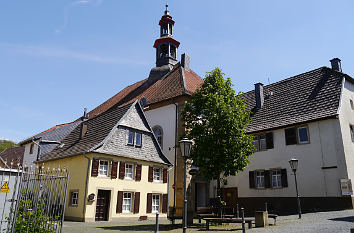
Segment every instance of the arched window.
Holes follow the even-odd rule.
[[[160,126],[157,126],[153,127],[153,132],[157,140],[161,147],[162,149],[163,143],[163,131],[161,127]]]

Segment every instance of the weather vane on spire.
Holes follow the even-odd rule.
[[[165,8],[166,6],[165,15],[169,15],[168,7],[168,3],[166,1]]]

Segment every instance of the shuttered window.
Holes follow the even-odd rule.
[[[168,194],[163,194],[162,203],[162,213],[167,213],[168,201]]]
[[[160,195],[158,194],[153,194],[152,197],[152,213],[155,213],[160,212]]]
[[[92,163],[91,176],[93,177],[97,177],[98,175],[99,159],[95,158],[93,158]]]
[[[254,171],[249,171],[249,187],[251,188],[255,188],[255,182]]]
[[[165,167],[163,170],[163,183],[167,183],[167,177],[168,179],[167,174],[167,170]]]
[[[281,171],[279,170],[273,170],[271,171],[271,175],[272,187],[274,188],[278,188],[282,187],[281,176]]]
[[[249,187],[252,188],[275,188],[288,187],[287,174],[287,170],[285,169],[274,169],[276,170],[271,169],[273,170],[255,171],[249,171]]]
[[[253,144],[255,148],[255,151],[259,151],[263,150],[272,149],[274,148],[273,133],[274,132],[269,132],[265,134],[262,134],[254,136],[253,140]]]
[[[119,179],[124,179],[125,173],[125,163],[124,162],[120,162],[119,169]]]
[[[154,170],[152,166],[149,166],[148,177],[148,182],[153,182],[153,170]]]
[[[123,205],[122,212],[125,213],[130,213],[132,209],[132,202],[133,196],[131,192],[124,192],[123,195]]]
[[[256,187],[259,188],[265,188],[265,179],[264,175],[265,175],[264,171],[257,171],[255,172],[256,174]]]
[[[126,162],[125,167],[125,174],[124,178],[127,179],[128,179],[132,180],[133,178],[133,169],[134,171],[133,167],[134,168],[133,164],[127,164]]]
[[[123,199],[123,193],[122,191],[118,191],[117,200],[116,214],[117,213],[122,213]]]
[[[285,135],[286,145],[303,144],[308,143],[310,142],[309,135],[308,127],[306,126],[302,126],[300,127],[296,127],[285,129]]]
[[[151,213],[152,211],[152,193],[148,193],[147,196],[147,210],[146,208],[147,213]]]
[[[113,161],[112,164],[111,173],[111,177],[112,179],[116,179],[117,177],[117,173],[118,163],[117,161]]]
[[[140,192],[135,192],[134,199],[134,214],[137,213],[139,213],[140,203]]]
[[[99,163],[99,176],[106,177],[108,176],[108,170],[109,168],[108,163],[109,165],[108,161],[100,160]]]
[[[140,181],[141,179],[141,173],[142,165],[141,164],[137,164],[136,167],[136,175],[135,179],[136,181]]]

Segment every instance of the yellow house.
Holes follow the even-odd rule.
[[[44,166],[55,167],[66,167],[70,173],[68,185],[68,194],[65,215],[65,219],[77,221],[108,221],[128,217],[142,218],[147,217],[154,217],[157,211],[161,217],[167,217],[168,203],[168,169],[171,164],[164,155],[147,121],[139,103],[135,102],[124,106],[114,106],[103,114],[89,119],[84,119],[62,142],[58,147],[39,160]]]

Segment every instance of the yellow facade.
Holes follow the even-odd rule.
[[[161,194],[160,195],[168,193],[168,183],[156,182],[148,182],[148,174],[149,166],[164,168],[167,168],[167,165],[160,164],[152,162],[121,157],[111,155],[92,153],[94,154],[79,155],[46,162],[44,166],[55,167],[65,167],[70,171],[70,176],[68,186],[68,194],[65,214],[65,218],[70,220],[90,222],[95,221],[96,207],[96,200],[92,201],[88,201],[88,196],[94,193],[96,198],[98,195],[98,190],[106,190],[110,191],[110,200],[108,214],[108,220],[116,220],[127,217],[138,217],[143,216],[154,217],[156,213],[147,213],[147,193]],[[109,177],[91,177],[92,158],[98,158],[102,160],[124,162],[133,164],[138,163],[142,165],[141,176],[141,181],[118,179],[120,178],[113,179]],[[140,192],[140,204],[139,213],[116,213],[118,191],[129,192]],[[70,203],[70,195],[71,191],[78,192],[78,205],[73,207]],[[160,217],[167,217],[167,213],[161,213],[162,204],[160,204]]]

